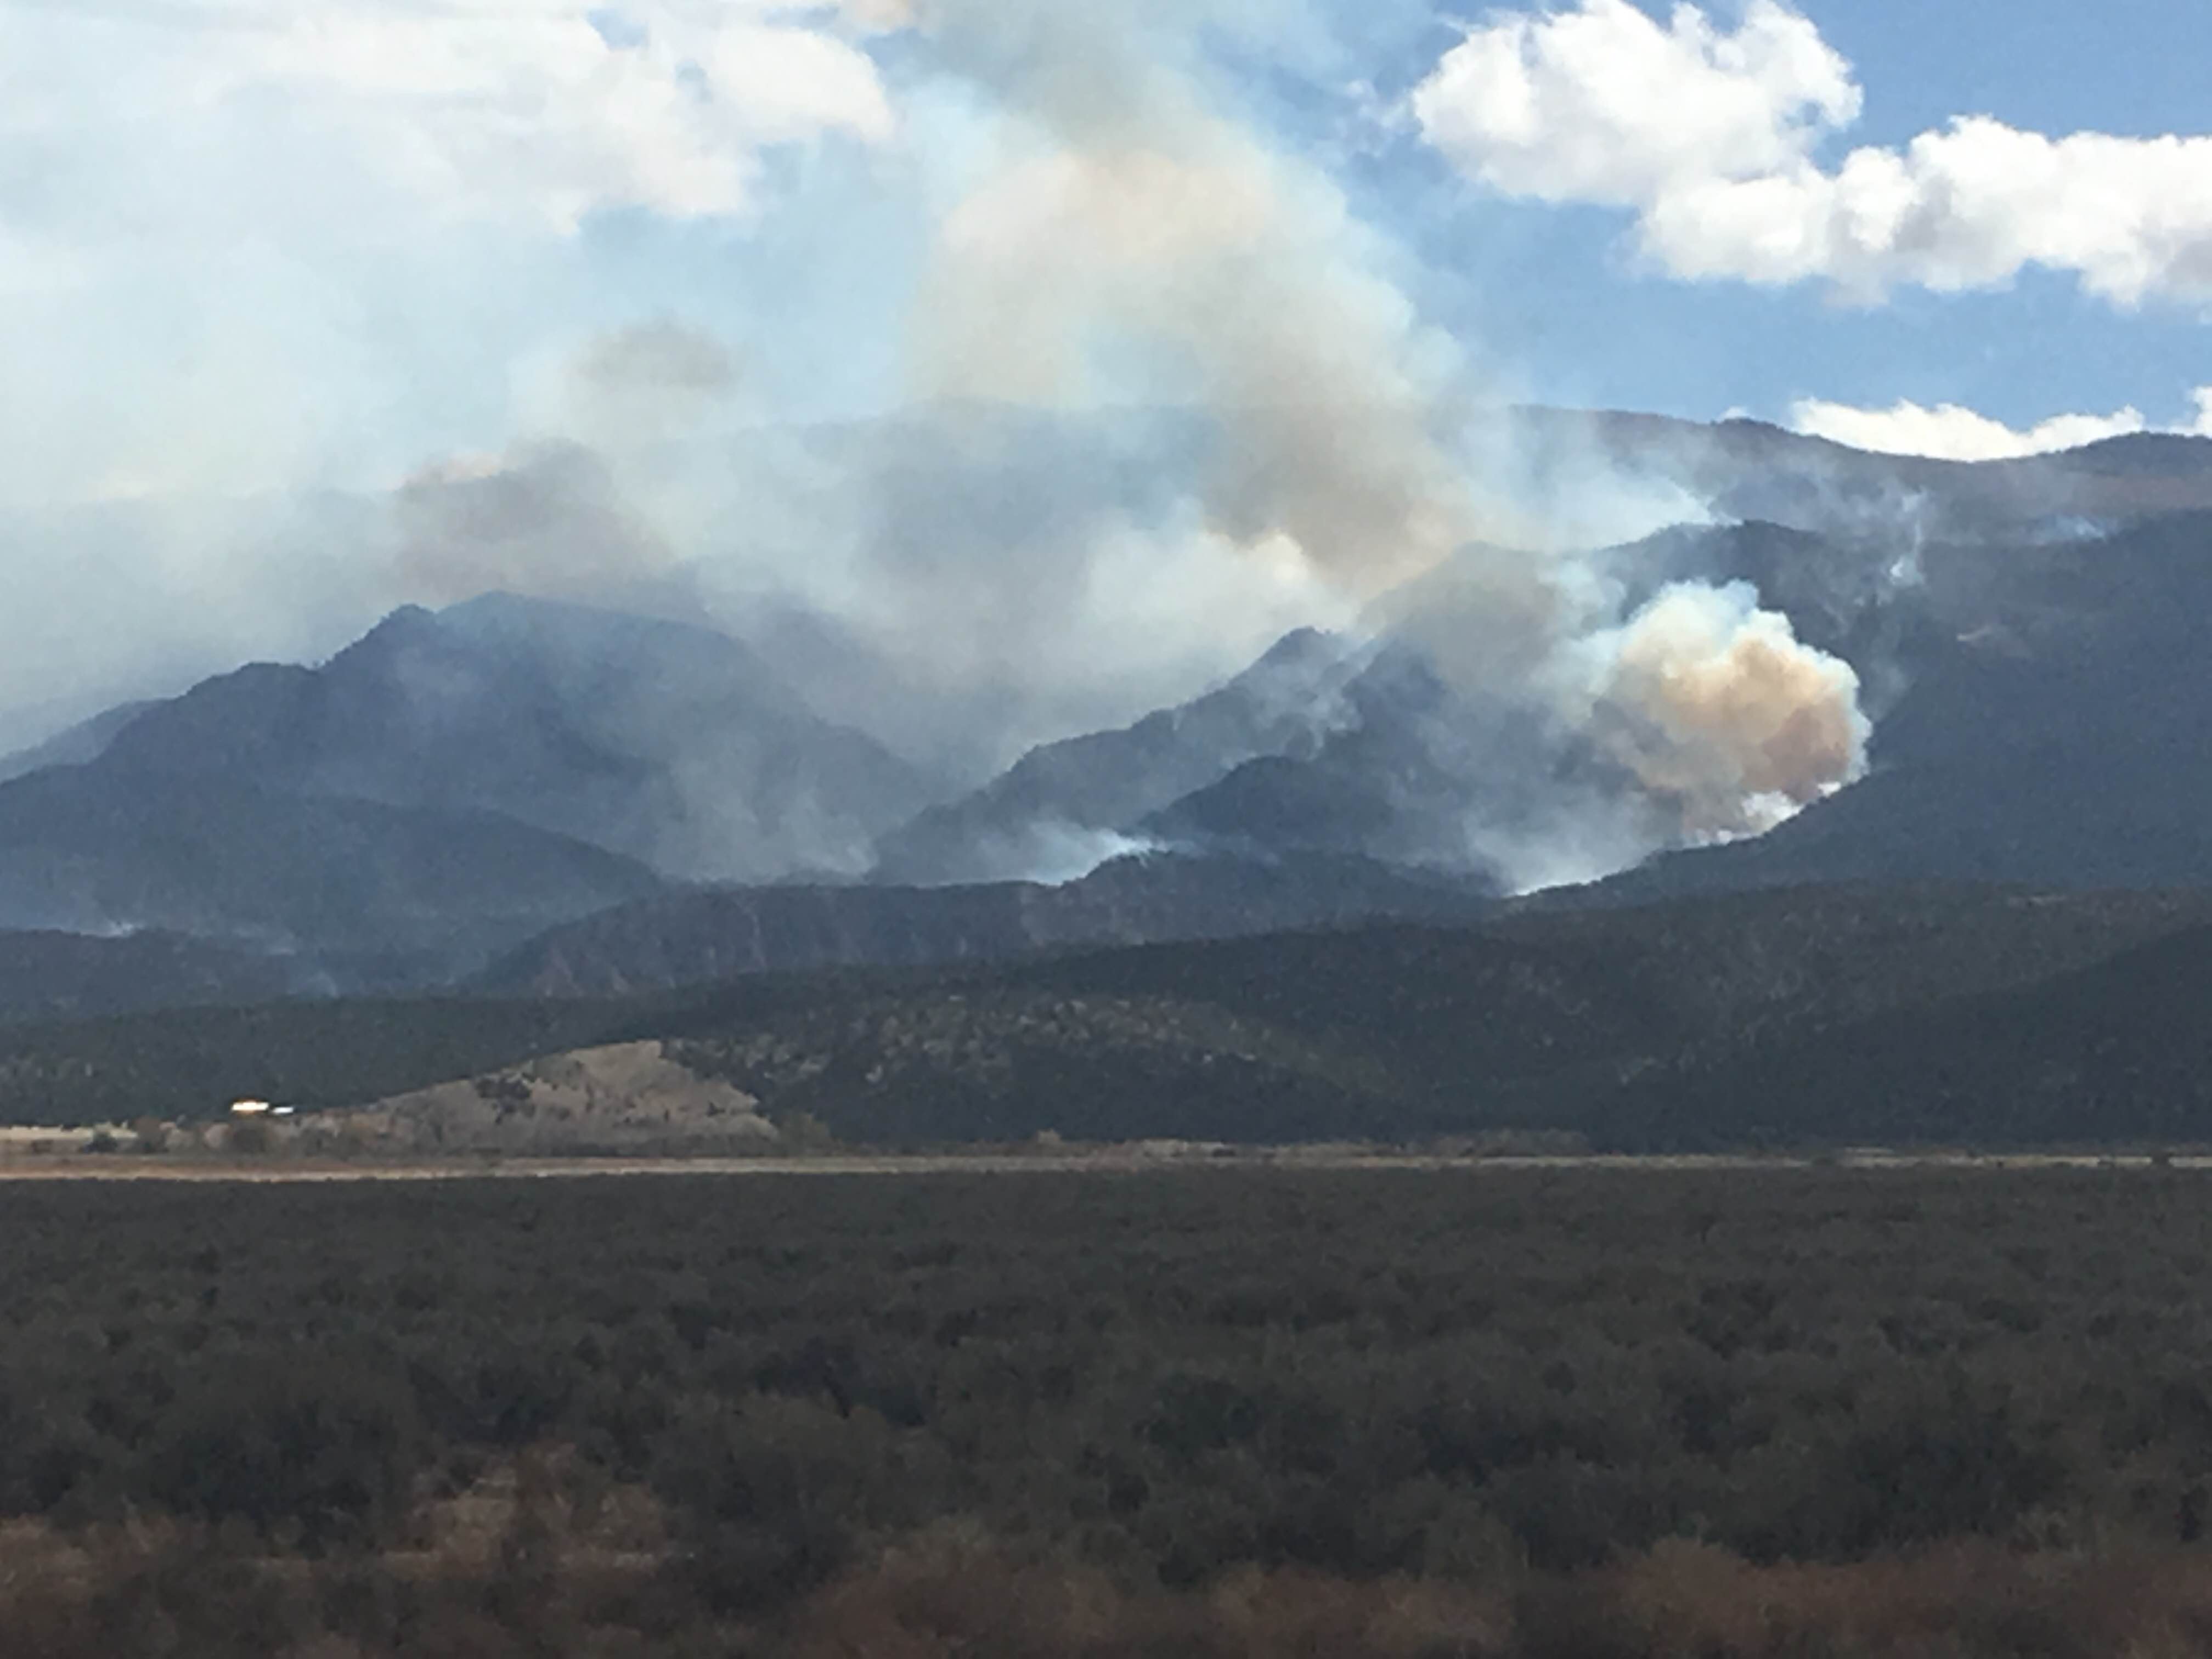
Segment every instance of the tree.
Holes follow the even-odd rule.
[[[823,1121],[811,1113],[799,1111],[786,1115],[778,1124],[778,1140],[782,1151],[802,1156],[826,1153],[835,1149],[836,1140],[832,1132]]]

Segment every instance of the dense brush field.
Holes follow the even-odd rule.
[[[314,1188],[20,1182],[0,1187],[0,1617],[12,1656],[1036,1655],[2118,1654],[2212,1651],[2212,1210],[2203,1177],[2172,1170],[1288,1172],[1220,1168],[1134,1176],[689,1177]]]

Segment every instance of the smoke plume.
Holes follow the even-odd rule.
[[[1024,137],[964,194],[940,223],[918,314],[923,389],[935,395],[1068,407],[1150,392],[1204,412],[1212,441],[1189,485],[1200,533],[1184,557],[1283,561],[1359,603],[1450,566],[1446,617],[1419,619],[1435,660],[1472,697],[1492,705],[1541,702],[1569,662],[1609,657],[1605,680],[1588,708],[1555,707],[1564,724],[1589,726],[1691,839],[1759,829],[1858,774],[1866,736],[1851,669],[1798,642],[1786,617],[1759,610],[1748,591],[1675,588],[1623,624],[1606,614],[1603,583],[1546,525],[1499,488],[1504,459],[1452,447],[1450,414],[1468,371],[1455,348],[1429,335],[1329,181],[1269,149],[1119,9],[943,3],[931,21],[978,70],[1018,65],[993,87]]]
[[[1618,477],[1602,456],[1547,454],[1534,471],[1497,410],[1509,400],[1476,350],[1422,321],[1402,250],[1367,223],[1321,165],[1278,140],[1212,68],[1222,46],[1275,68],[1326,32],[1299,10],[1228,0],[876,0],[773,32],[845,99],[785,124],[745,127],[742,190],[678,190],[748,81],[735,48],[687,70],[679,8],[611,9],[586,30],[562,27],[544,76],[574,61],[667,83],[685,143],[622,167],[579,173],[630,181],[600,201],[564,174],[550,222],[574,236],[594,209],[737,225],[789,242],[791,270],[747,270],[756,335],[735,341],[686,318],[680,289],[643,321],[602,313],[508,353],[508,427],[392,471],[397,489],[349,496],[344,580],[313,607],[319,629],[351,606],[459,599],[490,588],[704,614],[744,638],[823,714],[866,727],[933,769],[976,779],[1038,742],[1137,718],[1236,672],[1295,626],[1354,629],[1364,615],[1419,645],[1473,720],[1546,734],[1553,753],[1516,747],[1514,779],[1471,778],[1461,855],[1496,841],[1485,792],[1513,798],[1516,823],[1554,824],[1563,866],[1761,828],[1863,770],[1867,732],[1852,670],[1806,645],[1748,589],[1675,586],[1634,612],[1589,547],[1697,514],[1696,505]],[[878,363],[868,419],[805,420],[816,342],[824,380]],[[1596,752],[1613,763],[1604,788],[1583,772],[1544,799],[1561,757]],[[725,250],[703,236],[679,251],[710,286]],[[789,168],[791,201],[763,207],[771,161]],[[526,76],[512,108],[555,108]],[[1440,742],[1437,752],[1496,757],[1496,748]],[[507,293],[488,262],[473,293]],[[481,296],[468,320],[498,325]]]
[[[1547,804],[1544,757],[1517,748],[1511,776],[1472,789],[1462,848],[1496,840],[1487,812],[1549,822],[1545,838],[1621,850],[1761,830],[1863,769],[1866,730],[1850,667],[1806,646],[1747,589],[1677,585],[1626,617],[1616,583],[1579,549],[1609,501],[1639,531],[1698,511],[1551,441],[1540,471],[1573,487],[1540,494],[1511,423],[1464,413],[1492,392],[1457,343],[1423,325],[1380,240],[1317,168],[1274,146],[1204,74],[1199,33],[1236,21],[1233,6],[1069,8],[1038,0],[930,0],[907,20],[939,76],[981,112],[971,157],[946,166],[902,327],[909,408],[896,419],[780,436],[716,424],[741,380],[726,349],[672,323],[635,327],[588,344],[555,400],[568,441],[416,477],[399,495],[404,580],[447,595],[496,585],[564,595],[683,584],[790,675],[823,713],[866,726],[939,769],[981,775],[1036,742],[1133,718],[1237,667],[1294,624],[1348,627],[1364,611],[1421,648],[1456,692],[1461,719],[1550,730],[1559,748],[1607,756],[1629,796],[1609,803],[1584,780]],[[1499,765],[1480,738],[1439,731],[1430,748],[1445,766]]]
[[[1758,609],[1754,591],[1739,583],[1729,586],[1673,586],[1662,592],[1625,624],[1585,642],[1601,667],[1589,719],[1602,747],[1631,770],[1654,800],[1677,811],[1679,838],[1694,842],[1761,832],[1863,772],[1869,726],[1858,704],[1858,677],[1846,663],[1800,643],[1787,617]]]
[[[592,451],[572,443],[546,443],[507,456],[451,459],[427,467],[403,483],[392,502],[398,538],[397,582],[409,595],[440,605],[498,589],[567,599],[605,598],[624,583],[636,583],[673,565],[674,555],[625,502],[605,462]]]

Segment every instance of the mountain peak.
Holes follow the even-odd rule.
[[[421,647],[437,640],[441,632],[438,615],[422,605],[408,604],[391,611],[357,639],[338,650],[325,665],[325,669],[386,659],[397,652]]]
[[[709,629],[495,592],[438,611],[404,605],[319,668],[258,665],[219,677],[136,715],[100,756],[109,769],[144,775],[215,777],[288,795],[370,801],[404,809],[485,811],[635,860],[685,879],[759,879],[858,870],[878,832],[912,815],[930,796],[925,781],[863,733],[819,720],[740,643]]]
[[[1342,651],[1343,642],[1337,635],[1313,627],[1300,627],[1283,635],[1259,659],[1256,665],[1274,667],[1316,665],[1332,660]]]
[[[381,637],[408,637],[434,629],[438,621],[438,614],[422,605],[408,603],[389,612],[365,634],[356,644]]]
[[[600,667],[653,658],[670,671],[680,661],[684,672],[743,683],[752,697],[795,713],[799,701],[739,641],[708,624],[495,589],[443,608],[431,620],[444,637],[464,646],[505,653],[525,652],[574,666]]]

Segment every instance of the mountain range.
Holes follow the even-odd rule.
[[[1748,583],[1792,621],[1800,639],[1852,665],[1875,726],[1868,775],[1759,838],[1665,854],[1600,885],[1609,901],[1818,880],[1968,879],[2085,887],[2183,885],[2212,878],[2212,715],[2197,630],[2212,607],[2212,509],[2166,512],[2065,539],[1923,541],[1909,550],[1763,522],[1677,530],[1607,556],[1635,599],[1674,580]],[[930,812],[887,841],[887,868],[911,879],[972,877],[994,854],[1050,842],[1182,846],[1261,854],[1322,851],[1415,864],[1481,865],[1468,824],[1514,825],[1537,808],[1515,792],[1561,782],[1557,763],[1530,765],[1510,725],[1474,717],[1413,636],[1362,645],[1301,636],[1207,698],[1125,729],[1038,750],[994,785]],[[1419,613],[1425,629],[1451,625],[1449,593]],[[1308,689],[1304,705],[1285,708],[1276,694],[1287,684]],[[2212,446],[2192,444],[2179,458],[2206,465]],[[1214,775],[1165,801],[1170,787],[1210,770]]]
[[[1509,901],[1498,835],[1541,836],[1558,800],[1608,787],[1607,762],[1471,702],[1445,650],[1480,594],[1449,564],[1387,599],[1355,635],[1297,630],[1218,686],[1126,726],[1043,744],[971,787],[904,759],[877,736],[816,714],[782,665],[709,628],[501,594],[392,616],[324,664],[250,665],[168,699],[122,706],[0,763],[0,1018],[27,1020],[370,992],[581,1000],[708,994],[733,977],[896,970],[923,977],[896,995],[965,1030],[958,987],[983,974],[1005,1026],[1063,1094],[1088,1061],[1176,1106],[1127,1129],[1204,1119],[1200,1087],[1288,1088],[1279,1051],[1321,1122],[1442,1126],[1467,1117],[1437,1092],[1455,1066],[1543,1122],[1682,1145],[1682,1115],[1749,1133],[1727,1066],[1788,1071],[1862,1033],[1899,1073],[1954,1039],[1985,1058],[2028,996],[2097,1000],[2191,947],[2094,977],[2160,933],[2182,933],[2212,875],[2212,744],[2197,630],[2212,602],[2212,441],[2140,435],[2029,461],[1966,465],[1867,455],[1753,424],[1528,411],[1556,449],[1706,501],[1716,518],[1590,556],[1626,611],[1676,582],[1745,583],[1806,642],[1851,665],[1874,727],[1867,773],[1762,836],[1670,851],[1595,880]],[[1537,1033],[1581,1059],[1549,1072],[1446,1044],[1391,1014],[1384,1046],[1325,1037],[1371,971],[1404,1008],[1427,1006],[1408,975],[1465,979],[1432,1018]],[[1651,968],[1697,938],[1692,975],[1711,981],[1752,918],[1784,915],[1820,930],[1834,961],[1767,943],[1748,956],[1802,990],[1689,1010]],[[1105,946],[1241,986],[1297,981],[1262,1007],[1241,992],[1079,987],[1083,1008],[1040,1029],[1031,1016],[1074,990],[1051,964]],[[829,992],[808,991],[775,1015],[796,1053],[830,1042]],[[1985,962],[2031,914],[2038,972],[2014,983]],[[1561,1024],[1513,999],[1547,982],[1599,1024]],[[910,1108],[947,1133],[987,1127],[872,1097],[871,1134]],[[1342,931],[1372,921],[1436,930],[1371,950]],[[2010,908],[2091,890],[2132,890],[2150,909],[2100,896],[2033,913]],[[2070,955],[2050,943],[2086,914],[2104,917]],[[1126,1077],[1097,1056],[1147,1054]]]
[[[126,714],[88,758],[103,771],[145,781],[190,776],[239,781],[290,797],[344,798],[410,810],[490,812],[647,864],[672,880],[772,879],[805,869],[853,875],[866,866],[874,836],[925,805],[935,786],[869,737],[815,718],[735,641],[708,629],[494,593],[438,612],[404,608],[319,668],[253,665]]]
[[[1311,629],[1290,633],[1245,672],[1186,704],[1153,713],[1130,726],[1075,737],[1033,749],[992,781],[949,804],[933,806],[880,839],[876,874],[880,880],[933,884],[980,880],[1072,862],[1079,871],[1118,846],[1117,836],[1133,842],[1146,820],[1257,757],[1311,753],[1348,712],[1344,701],[1359,668],[1345,642]]]
[[[2155,514],[2212,507],[2212,439],[2178,434],[2140,433],[2113,437],[2064,451],[2014,459],[1968,462],[1870,453],[1746,418],[1709,424],[1643,413],[1523,408],[1514,412],[1510,434],[1541,485],[1547,477],[1563,491],[1588,487],[1594,474],[1649,481],[1676,489],[1722,520],[1765,521],[1851,539],[2021,542],[2058,538]]]
[[[256,665],[206,681],[173,699],[125,706],[0,766],[0,928],[115,933],[150,927],[295,957],[300,980],[341,989],[440,981],[551,925],[692,880],[783,877],[811,865],[848,874],[866,864],[872,836],[928,801],[932,785],[870,738],[813,718],[733,641],[706,629],[495,594],[436,613],[404,608],[319,667]]]

